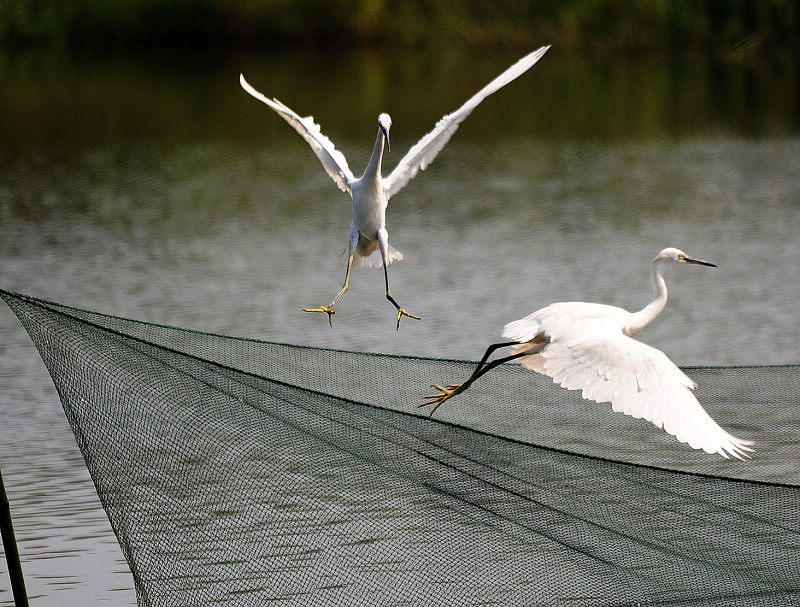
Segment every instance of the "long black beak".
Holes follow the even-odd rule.
[[[717,267],[717,265],[713,263],[701,260],[691,258],[687,257],[684,257],[684,262],[688,263],[707,266],[712,267]]]
[[[391,151],[390,141],[389,134],[388,130],[382,127],[381,128],[381,129],[386,139],[387,151]]]

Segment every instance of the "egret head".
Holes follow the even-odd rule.
[[[703,265],[712,267],[716,267],[716,264],[697,259],[691,258],[682,251],[675,248],[665,248],[655,258],[654,262],[663,261],[681,264],[687,263],[692,264]]]
[[[381,113],[378,117],[378,124],[385,136],[388,150],[390,151],[390,145],[389,132],[392,124],[391,117],[386,113]]]

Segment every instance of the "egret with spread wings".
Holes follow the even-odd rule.
[[[321,131],[311,116],[302,117],[276,99],[269,99],[257,91],[240,74],[240,83],[244,90],[273,109],[303,137],[318,157],[327,173],[341,190],[352,196],[353,209],[345,279],[343,286],[330,305],[305,309],[305,311],[327,313],[331,327],[334,306],[348,289],[351,269],[358,266],[377,250],[381,259],[376,265],[383,265],[387,299],[397,308],[397,329],[403,316],[419,320],[420,317],[409,313],[394,300],[389,287],[387,266],[393,261],[404,258],[400,252],[389,246],[385,217],[388,200],[405,186],[420,170],[424,170],[446,144],[461,123],[484,99],[521,75],[536,63],[550,47],[545,46],[525,56],[493,80],[454,112],[441,118],[432,130],[415,144],[386,178],[382,176],[381,166],[385,144],[390,150],[389,134],[392,123],[390,116],[384,112],[378,116],[378,133],[368,165],[360,178],[355,178],[344,156]]]
[[[420,406],[433,405],[432,414],[445,401],[467,389],[474,381],[499,364],[519,358],[524,367],[548,376],[567,390],[582,390],[583,398],[601,403],[611,402],[613,410],[638,418],[644,418],[693,448],[743,459],[751,449],[752,442],[734,437],[721,428],[702,407],[692,392],[696,385],[661,351],[632,339],[655,319],[667,303],[668,292],[664,276],[665,266],[672,264],[695,264],[716,267],[711,263],[691,258],[678,249],[668,248],[661,251],[653,261],[651,276],[654,298],[643,310],[633,313],[617,307],[594,303],[574,302],[554,303],[504,327],[503,337],[512,341],[490,345],[471,376],[463,384],[433,385],[440,393],[428,396]],[[511,346],[512,354],[486,362],[496,349]]]

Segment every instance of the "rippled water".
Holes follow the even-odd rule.
[[[514,53],[425,52],[409,53],[269,53],[219,57],[57,57],[43,53],[0,57],[0,287],[100,311],[216,332],[338,348],[476,359],[508,322],[555,300],[593,300],[634,308],[647,303],[649,260],[664,246],[677,246],[720,267],[675,268],[667,275],[672,298],[662,317],[641,336],[683,365],[800,363],[796,328],[800,310],[800,150],[797,73],[783,65],[715,65],[691,59],[603,61],[560,56],[555,48],[525,76],[485,102],[465,123],[436,161],[391,201],[388,212],[389,240],[407,256],[389,269],[392,292],[403,306],[424,318],[394,329],[394,308],[384,299],[382,272],[366,270],[353,275],[350,292],[339,302],[332,331],[323,315],[302,314],[301,308],[329,302],[341,286],[350,216],[348,197],[337,190],[301,139],[275,115],[243,93],[236,82],[241,70],[257,88],[316,118],[358,174],[368,159],[380,110],[393,114],[392,151],[383,161],[387,169],[442,116],[516,58]],[[16,318],[4,307],[0,313],[0,460],[11,503],[30,596],[68,606],[102,602],[135,604],[131,578],[84,467],[46,371]],[[0,576],[0,604],[12,604],[6,581]]]

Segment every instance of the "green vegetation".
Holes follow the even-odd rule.
[[[686,49],[719,56],[797,54],[800,43],[800,4],[793,0],[544,0],[527,2],[515,0],[322,0],[4,0],[0,4],[0,44],[7,46],[42,45],[77,47],[175,46],[196,48],[233,46],[320,45],[378,45],[383,44],[428,45],[439,42],[456,42],[478,46],[518,46],[527,48],[548,41],[564,49],[602,51],[669,51]]]

